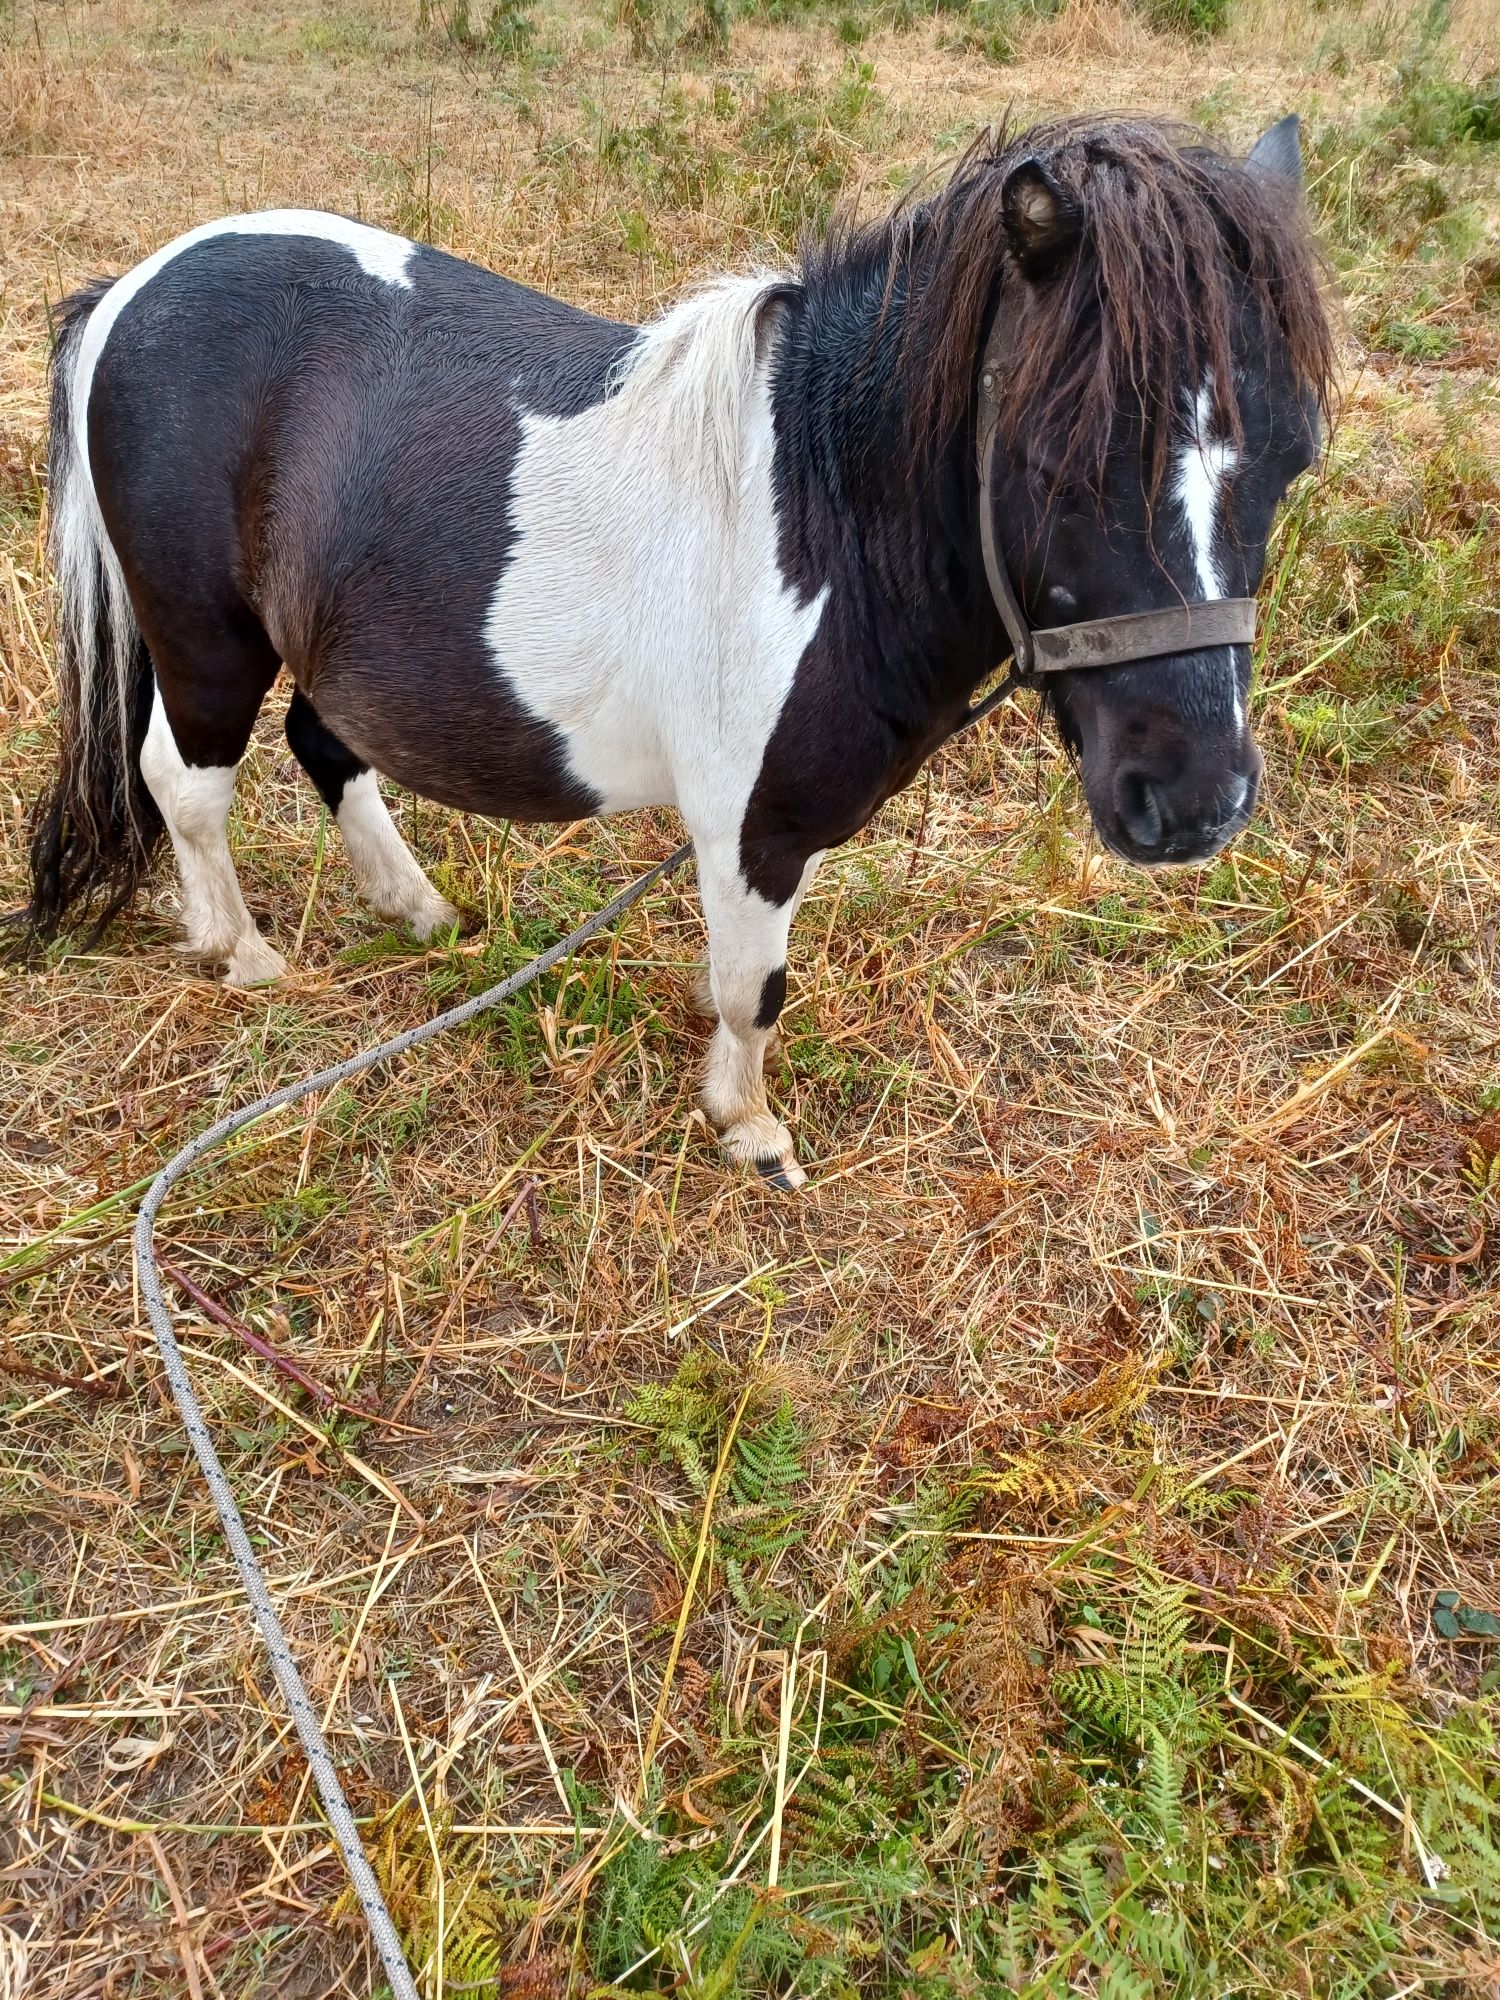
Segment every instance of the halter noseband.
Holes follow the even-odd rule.
[[[1050,628],[1032,628],[1022,609],[997,537],[992,477],[1000,441],[1000,389],[1012,346],[1010,321],[996,313],[981,363],[978,388],[976,447],[980,487],[981,542],[988,585],[1012,644],[1014,664],[1004,683],[971,712],[965,722],[987,711],[1024,678],[1040,673],[1103,667],[1201,649],[1254,642],[1257,609],[1254,598],[1220,598],[1168,608],[1080,621]]]

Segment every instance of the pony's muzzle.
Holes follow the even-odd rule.
[[[1255,808],[1263,765],[1258,749],[1246,738],[1240,754],[1231,761],[1191,754],[1126,757],[1117,765],[1107,788],[1107,798],[1092,803],[1097,827],[1106,844],[1124,858],[1141,866],[1182,865],[1205,861],[1223,849],[1247,824]]]

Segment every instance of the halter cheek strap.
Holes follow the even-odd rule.
[[[997,314],[988,337],[979,375],[976,440],[980,493],[981,546],[989,588],[1012,645],[1014,664],[1004,683],[965,716],[965,723],[985,713],[1025,678],[1040,673],[1105,667],[1207,648],[1252,643],[1256,633],[1256,606],[1254,598],[1220,598],[1168,608],[1081,621],[1051,628],[1032,628],[1021,606],[997,534],[993,476],[1000,444],[1000,395],[1010,344],[1010,325]]]

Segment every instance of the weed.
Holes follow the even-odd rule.
[[[721,1363],[707,1350],[693,1349],[684,1359],[669,1383],[643,1385],[625,1406],[629,1419],[653,1432],[657,1454],[679,1466],[693,1491],[701,1497],[707,1492],[711,1463],[711,1445],[727,1415],[728,1393]]]
[[[1370,693],[1353,701],[1332,699],[1322,695],[1298,696],[1287,704],[1286,715],[1300,753],[1318,756],[1331,768],[1342,773],[1372,765],[1404,732],[1400,719],[1392,715],[1386,697]]]
[[[1494,220],[1484,193],[1494,180],[1491,149],[1500,137],[1500,71],[1476,79],[1456,73],[1448,37],[1451,0],[1429,0],[1391,76],[1383,101],[1344,124],[1314,128],[1314,181],[1342,267],[1353,283],[1355,313],[1361,320],[1411,332],[1393,334],[1399,350],[1429,360],[1452,350],[1433,346],[1443,330],[1413,313],[1414,295],[1437,288],[1438,297],[1473,289],[1482,300],[1494,250]]]
[[[445,8],[441,0],[418,0],[418,23],[423,30],[438,28],[451,46],[466,52],[487,54],[502,60],[518,57],[529,48],[534,33],[533,0],[493,0],[481,15],[475,12],[473,0],[449,0]]]
[[[51,633],[41,531],[46,300],[229,208],[316,205],[368,216],[621,320],[644,317],[699,273],[787,251],[842,198],[881,203],[993,112],[1181,95],[1234,145],[1276,109],[1305,107],[1311,191],[1354,330],[1345,414],[1281,522],[1263,600],[1254,715],[1269,770],[1257,825],[1208,868],[1142,878],[1099,851],[1052,736],[1009,703],[823,868],[798,920],[780,1092],[815,1178],[798,1205],[729,1178],[694,1111],[686,971],[702,947],[695,898],[676,883],[510,1008],[296,1114],[264,1121],[167,1205],[162,1234],[209,1294],[376,1419],[323,1421],[263,1359],[197,1327],[198,1385],[421,1980],[484,2000],[631,1990],[736,2000],[876,2000],[1480,1992],[1497,1954],[1494,1249],[1500,1181],[1492,888],[1500,873],[1500,584],[1493,94],[1474,19],[1396,0],[1202,16],[1034,0],[749,0],[733,9],[394,4],[265,12],[116,1],[0,19],[0,142],[11,158],[0,479],[4,907],[20,899],[23,808],[51,751]],[[176,1974],[186,1951],[224,1993],[347,1985],[362,1949],[297,1757],[249,1655],[241,1594],[134,1307],[127,1229],[145,1175],[224,1110],[503,977],[677,841],[664,815],[567,828],[499,827],[406,803],[401,828],[473,927],[426,950],[357,911],[337,843],[308,907],[314,815],[270,713],[257,731],[234,830],[248,893],[298,949],[294,979],[272,995],[230,993],[176,960],[165,893],[105,941],[3,980],[0,1631],[0,1957],[24,1936],[36,2000]]]
[[[751,195],[766,233],[789,249],[803,231],[826,221],[847,175],[852,141],[857,133],[862,141],[875,139],[883,99],[874,87],[874,65],[851,54],[833,90],[825,98],[802,87],[767,86],[752,95],[742,126],[741,144],[748,159],[754,163]]]
[[[1142,13],[1151,26],[1160,30],[1182,33],[1197,38],[1209,38],[1221,32],[1228,19],[1230,0],[1138,0]]]
[[[617,19],[628,31],[634,55],[663,64],[685,51],[721,56],[727,52],[732,18],[730,0],[690,0],[690,4],[682,4],[682,0],[619,0]]]
[[[999,64],[1008,64],[1018,59],[1028,36],[1038,23],[1053,18],[1063,11],[1064,0],[972,0],[970,5],[959,7],[945,6],[940,10],[945,17],[942,33],[945,44],[978,53]],[[904,25],[912,26],[923,12],[909,0],[897,0],[897,21]]]
[[[757,1622],[772,1614],[795,1619],[797,1603],[772,1587],[770,1579],[779,1557],[802,1541],[807,1529],[800,1518],[807,1475],[803,1456],[804,1436],[791,1402],[785,1398],[767,1423],[738,1437],[731,1486],[731,1505],[719,1514],[715,1529],[730,1591],[746,1616]]]

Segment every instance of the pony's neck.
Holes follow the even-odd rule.
[[[985,579],[979,532],[979,494],[969,427],[937,444],[918,473],[905,462],[899,376],[910,377],[914,357],[902,350],[906,283],[890,284],[890,247],[860,245],[841,265],[815,273],[787,314],[777,367],[778,472],[788,525],[782,543],[802,581],[829,584],[834,615],[831,640],[845,652],[845,670],[868,681],[870,695],[899,727],[915,736],[946,727],[1000,659],[1006,640]],[[908,267],[916,284],[922,277],[920,243]]]

